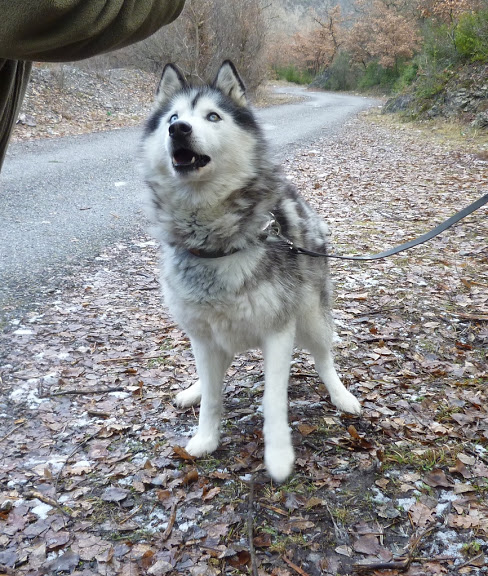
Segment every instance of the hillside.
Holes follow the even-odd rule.
[[[324,0],[282,0],[276,4],[283,6],[281,7],[290,12],[304,12],[310,9],[316,10],[318,12],[328,8],[328,3],[322,1]],[[340,0],[332,2],[333,5],[339,5],[343,13],[349,13],[353,10],[354,0]]]
[[[57,137],[117,128],[142,124],[150,110],[159,76],[147,72],[123,69],[94,72],[67,65],[37,65],[33,69],[29,85],[16,128],[13,135],[13,140],[27,140],[44,137]]]
[[[387,102],[384,108],[384,112],[400,112],[411,119],[428,119],[439,118],[454,119],[470,125],[475,128],[488,129],[488,64],[469,64],[450,71],[444,76],[444,82],[440,82],[433,86],[430,93],[423,90],[419,82],[411,86],[408,91],[392,98]]]

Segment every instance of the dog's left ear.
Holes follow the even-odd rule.
[[[247,106],[246,89],[244,83],[239,75],[235,66],[230,60],[226,60],[222,64],[218,72],[213,85],[216,88],[220,90],[226,95],[230,97],[238,106]]]

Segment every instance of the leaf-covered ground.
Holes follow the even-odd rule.
[[[488,227],[485,207],[427,245],[386,260],[364,264],[330,262],[336,288],[336,361],[346,385],[360,397],[364,410],[359,418],[342,415],[333,408],[307,354],[296,350],[290,380],[290,417],[297,457],[295,474],[283,485],[272,484],[263,467],[262,413],[263,369],[259,351],[237,357],[226,377],[222,443],[216,454],[193,461],[182,448],[195,427],[198,410],[174,408],[173,394],[196,379],[187,339],[161,307],[157,277],[158,257],[155,243],[147,236],[108,247],[96,261],[74,273],[67,287],[45,294],[43,306],[11,322],[2,337],[0,420],[0,573],[36,576],[41,574],[112,575],[238,575],[310,576],[360,573],[374,575],[486,574],[488,523]],[[369,118],[352,121],[339,141],[321,140],[284,162],[287,174],[331,225],[333,249],[343,253],[371,253],[401,242],[431,228],[487,191],[488,151],[446,146],[431,134]]]
[[[100,70],[96,73],[66,64],[42,64],[36,63],[33,68],[27,91],[17,125],[13,135],[13,141],[29,140],[37,138],[52,138],[138,125],[146,118],[151,107],[158,80],[157,75],[139,70],[129,69]]]
[[[149,115],[153,103],[155,91],[160,79],[160,75],[139,70],[123,68],[93,71],[66,64],[47,64],[35,63],[32,72],[27,91],[17,125],[12,137],[13,141],[22,141],[40,138],[53,138],[141,125]],[[260,107],[296,100],[296,97],[272,91],[265,85],[253,98],[254,104]],[[273,81],[274,85],[283,83]]]

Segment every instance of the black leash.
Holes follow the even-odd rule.
[[[458,212],[441,224],[430,231],[412,240],[391,249],[376,254],[359,256],[347,256],[315,252],[296,246],[292,241],[281,234],[281,227],[279,223],[275,218],[273,214],[265,229],[268,231],[268,237],[273,237],[284,242],[288,248],[294,253],[314,257],[322,257],[346,260],[367,261],[382,259],[412,248],[420,244],[427,242],[458,222],[484,205],[488,202],[488,194],[486,194],[462,210]]]

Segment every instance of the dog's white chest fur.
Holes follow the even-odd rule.
[[[163,263],[163,290],[166,304],[177,321],[193,337],[212,339],[231,354],[262,346],[263,336],[280,323],[286,296],[277,284],[264,279],[258,283],[253,282],[261,259],[256,255],[260,248],[252,248],[249,254],[242,253],[229,256],[222,261],[216,260],[212,262],[189,262],[183,269],[178,266],[178,259],[168,258],[168,264]]]

